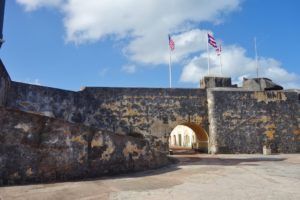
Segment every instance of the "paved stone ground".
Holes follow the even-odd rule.
[[[196,154],[194,155],[181,155],[173,156],[180,159],[180,163],[167,167],[158,170],[121,176],[86,181],[49,184],[43,184],[22,186],[6,187],[0,188],[0,200],[6,200],[15,199],[22,200],[75,199],[87,200],[112,199],[118,199],[122,200],[131,199],[142,199],[140,200],[154,199],[163,200],[161,199],[181,200],[186,199],[190,200],[197,199],[231,199],[273,199],[300,199],[300,154],[278,155],[265,156],[261,155],[210,155]]]

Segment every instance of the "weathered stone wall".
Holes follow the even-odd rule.
[[[164,136],[168,137],[172,130],[177,125],[189,122],[194,123],[208,130],[207,108],[206,99],[206,91],[198,89],[157,89],[135,88],[86,88],[82,93],[86,102],[86,106],[81,116],[85,113],[91,113],[83,118],[85,124],[87,124],[100,127],[117,133],[130,135],[131,134],[139,133],[145,136],[150,135],[160,137]],[[98,119],[104,119],[101,121]]]
[[[209,151],[213,153],[261,153],[263,144],[271,145],[273,152],[293,153],[300,152],[300,95],[298,90],[290,91],[249,91],[231,88],[199,89],[120,88],[94,88],[90,87],[78,92],[69,91],[15,82],[11,81],[2,63],[0,63],[0,184],[11,184],[31,182],[41,182],[92,177],[108,174],[148,169],[158,167],[168,163],[168,138],[173,128],[181,124],[205,129],[209,134]],[[232,85],[224,81],[224,85]]]
[[[76,113],[78,102],[78,96],[76,92],[69,91],[53,88],[41,86],[22,83],[11,81],[11,87],[8,94],[7,107],[28,112],[31,112],[55,118],[64,119],[71,122],[73,117],[72,113]]]
[[[102,130],[39,115],[4,108],[0,106],[0,185],[15,184],[31,182],[45,182],[61,180],[69,180],[81,178],[95,177],[100,175],[142,170],[159,167],[168,164],[168,160],[166,154],[157,143],[152,145],[148,140],[115,134]]]
[[[264,144],[271,145],[272,151],[282,153],[291,153],[300,152],[300,106],[298,92],[270,91],[247,91],[228,89],[210,89],[208,92],[208,102],[210,129],[210,151],[214,153],[261,153]]]
[[[10,86],[11,80],[8,73],[7,72],[3,64],[1,58],[0,61],[0,106],[4,106],[6,103],[7,93]]]
[[[43,114],[48,116],[66,120],[70,122],[82,123],[88,126],[96,127],[116,133],[125,135],[146,136],[151,135],[159,137],[167,137],[175,126],[184,123],[189,122],[194,123],[208,130],[208,125],[206,95],[206,90],[198,89],[164,89],[130,88],[86,88],[82,91],[78,92],[74,92],[45,87],[13,82],[9,95],[8,107],[25,111]]]
[[[156,137],[154,143],[159,143],[167,153],[168,147],[168,137],[173,128],[177,125],[189,122],[200,126],[210,133],[210,151],[222,153],[256,153],[261,152],[262,145],[269,142],[267,132],[271,135],[274,128],[274,137],[272,147],[274,152],[299,152],[299,146],[296,140],[290,146],[289,141],[297,138],[294,133],[298,133],[299,115],[299,96],[296,91],[284,92],[285,97],[288,96],[286,101],[275,98],[282,93],[271,92],[266,94],[267,103],[254,98],[260,92],[246,91],[231,88],[225,89],[209,89],[209,104],[207,108],[207,101],[206,90],[200,89],[164,89],[130,88],[86,88],[79,92],[75,92],[14,82],[12,82],[8,98],[8,107],[15,109],[41,114],[75,123],[81,123],[93,127],[119,134],[148,139],[151,135]],[[208,121],[208,115],[210,119],[210,128]],[[277,126],[272,129],[273,125]]]

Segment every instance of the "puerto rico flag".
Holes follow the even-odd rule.
[[[217,45],[214,37],[208,33],[208,42],[212,47],[217,48]]]
[[[173,40],[170,35],[168,35],[169,41],[169,46],[171,51],[175,50],[175,44]]]

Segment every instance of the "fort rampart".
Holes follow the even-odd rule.
[[[12,184],[30,182],[41,182],[92,177],[108,174],[150,169],[168,164],[168,136],[177,125],[183,124],[192,127],[198,127],[209,136],[207,150],[211,153],[261,153],[263,145],[269,146],[273,152],[284,153],[300,153],[300,109],[299,90],[287,91],[254,91],[237,88],[185,89],[137,88],[113,88],[87,87],[80,91],[76,92],[16,82],[11,80],[5,68],[1,62],[0,72],[0,184]]]

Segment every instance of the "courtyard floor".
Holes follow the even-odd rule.
[[[189,155],[173,155],[180,160],[180,163],[156,170],[105,178],[94,180],[49,184],[41,184],[21,186],[0,187],[0,200],[46,200],[50,199],[69,200],[74,200],[78,199],[83,200],[116,199],[124,200],[129,199],[139,199],[143,200],[152,199],[162,200],[169,199],[174,200],[178,199],[183,200],[206,199],[204,200],[217,199],[264,199],[262,200],[271,199],[300,199],[300,154],[285,154],[265,156],[263,155],[218,155],[193,154]]]

